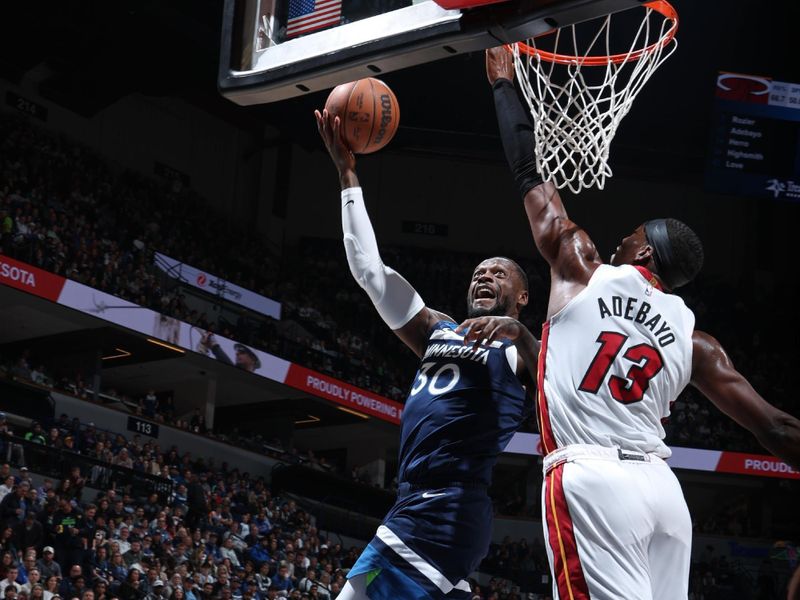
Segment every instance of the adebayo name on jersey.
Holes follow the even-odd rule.
[[[676,338],[670,326],[660,313],[651,314],[652,304],[634,297],[623,298],[615,295],[608,299],[598,297],[598,304],[601,320],[610,317],[615,317],[634,322],[651,331],[662,348],[674,342]]]

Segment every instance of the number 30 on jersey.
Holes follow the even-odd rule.
[[[457,384],[460,378],[460,369],[458,365],[453,363],[447,363],[439,367],[436,371],[431,374],[428,373],[436,363],[428,362],[421,365],[418,376],[413,386],[410,391],[410,397],[415,395],[427,387],[428,393],[432,396],[443,394],[453,389]]]

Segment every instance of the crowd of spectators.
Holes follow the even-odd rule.
[[[114,389],[104,389],[100,400],[124,404],[127,410],[137,414],[188,432],[194,433],[268,456],[287,464],[300,464],[316,470],[335,473],[343,477],[375,485],[373,481],[367,481],[357,469],[346,469],[344,464],[332,463],[322,456],[316,456],[312,450],[303,450],[296,447],[287,448],[279,438],[268,438],[256,432],[244,432],[237,429],[216,433],[205,426],[205,419],[198,408],[185,415],[176,416],[171,395],[164,395],[160,400],[153,389],[149,390],[138,398],[119,393]],[[26,439],[39,439],[39,434],[47,445],[57,448],[62,448],[117,465],[117,451],[125,447],[127,443],[125,436],[96,429],[93,423],[81,423],[76,416],[70,421],[66,414],[62,414],[54,425],[45,430],[40,423],[35,424],[38,429],[32,430],[25,434]],[[57,389],[88,401],[93,399],[92,391],[81,383],[64,377],[56,381],[44,366],[30,367],[30,351],[25,350],[19,358],[12,360],[5,359],[0,355],[0,377],[9,376],[20,382],[29,382],[51,389]],[[129,467],[154,475],[162,474],[163,470],[153,464],[136,462],[135,457],[141,453],[128,453],[134,459]],[[144,448],[143,455],[149,455],[155,445],[145,441],[136,433],[130,443],[137,448]],[[90,448],[72,443],[76,437],[81,440],[97,440],[102,445],[94,445]]]
[[[339,241],[309,240],[276,258],[266,242],[221,217],[208,218],[212,211],[198,195],[178,181],[148,178],[116,167],[78,144],[12,116],[0,116],[0,251],[41,267],[305,365],[401,401],[416,369],[416,360],[384,326],[350,276]],[[703,281],[681,292],[698,316],[698,326],[719,335],[738,367],[775,405],[786,406],[790,400],[788,379],[792,357],[771,349],[768,331],[774,330],[784,316],[764,295]],[[152,265],[152,251],[159,251],[283,302],[283,319],[221,321],[189,308],[180,289]],[[458,318],[464,317],[466,281],[481,256],[442,251],[432,253],[411,248],[384,248],[384,260],[409,278],[429,304]],[[752,437],[719,413],[693,390],[688,390],[676,401],[668,428],[668,442],[676,445],[750,450],[759,449]],[[537,334],[545,315],[546,293],[534,293],[523,320]],[[547,289],[547,268],[540,259],[521,260],[535,290]]]
[[[291,500],[273,495],[267,482],[222,463],[218,466],[173,448],[162,450],[157,442],[106,431],[63,414],[52,423],[33,422],[22,436],[28,441],[102,460],[110,465],[142,471],[171,482],[173,491],[166,498],[152,492],[138,497],[123,489],[105,487],[102,469],[82,473],[80,467],[71,466],[61,481],[44,478],[34,483],[35,465],[23,466],[15,478],[8,463],[0,465],[0,580],[6,579],[0,598],[15,600],[38,598],[62,600],[176,600],[301,599],[336,599],[347,571],[358,557],[361,547],[345,547],[317,531],[314,517]],[[500,560],[488,559],[484,566],[502,575],[483,587],[472,581],[476,600],[520,600],[530,597],[508,578],[523,572],[503,571],[503,550],[496,550]],[[12,453],[5,416],[0,412],[0,461],[12,458],[12,464],[25,465],[25,455]],[[514,568],[547,566],[540,551],[534,562],[514,562]],[[3,596],[6,585],[15,585],[15,596]],[[543,571],[527,577],[540,581]],[[524,540],[520,545],[533,553]]]
[[[31,598],[96,600],[116,598],[123,600],[214,599],[335,598],[341,588],[346,570],[356,559],[359,551],[329,541],[316,530],[313,517],[291,501],[273,497],[265,482],[233,469],[212,469],[186,456],[168,453],[161,456],[174,490],[169,498],[159,498],[158,493],[137,499],[121,490],[105,489],[95,496],[80,472],[72,472],[57,484],[47,479],[37,486],[24,468],[15,479],[7,463],[0,468],[0,479],[8,489],[0,503],[0,548],[2,556],[0,592],[9,600]],[[132,459],[122,449],[115,455],[121,466]],[[5,592],[8,585],[16,586],[16,595]]]

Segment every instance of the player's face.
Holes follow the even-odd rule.
[[[501,316],[516,314],[516,306],[521,286],[519,279],[513,266],[503,259],[487,259],[478,265],[474,271],[468,291],[468,318],[492,315]]]
[[[638,264],[643,250],[649,245],[645,233],[644,225],[640,225],[628,236],[624,238],[611,257],[610,264],[614,266],[618,266],[628,264]]]

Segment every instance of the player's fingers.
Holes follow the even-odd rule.
[[[473,323],[470,327],[464,339],[464,344],[466,345],[477,340],[482,333],[482,326],[478,323]]]
[[[484,343],[491,343],[498,336],[498,332],[502,329],[495,323],[490,323],[484,330],[482,335]]]
[[[474,319],[467,319],[455,328],[455,333],[460,334],[470,328],[474,321]]]
[[[334,139],[338,142],[342,142],[341,131],[341,120],[337,115],[333,120],[333,129]]]
[[[329,144],[330,138],[330,125],[329,120],[327,117],[327,111],[323,111],[321,122],[321,132],[324,138],[327,146]]]
[[[474,339],[473,347],[475,348],[479,347],[486,337],[487,330],[491,329],[491,319],[483,317],[480,321],[480,325],[476,329]]]
[[[473,349],[477,350],[481,345],[485,345],[489,343],[486,332],[484,330],[475,340],[473,344]]]
[[[465,321],[460,327],[456,329],[456,333],[463,334],[462,342],[465,346],[469,344],[474,338],[477,332],[475,323],[471,321]]]
[[[478,327],[473,324],[466,332],[464,336],[464,343],[466,344],[473,340],[474,340],[475,336],[478,332]]]

